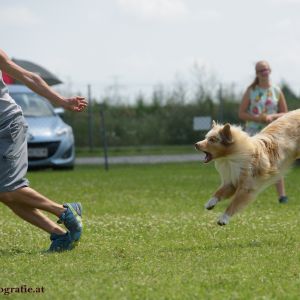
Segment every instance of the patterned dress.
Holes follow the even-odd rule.
[[[250,90],[250,104],[248,109],[248,113],[254,116],[257,116],[261,114],[273,114],[278,113],[278,104],[280,96],[280,87],[273,85],[270,87],[265,89],[258,86]],[[268,124],[262,123],[251,121],[247,121],[246,123],[245,130],[248,134],[253,135],[262,129]]]

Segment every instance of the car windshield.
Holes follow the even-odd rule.
[[[11,93],[11,96],[22,109],[25,117],[38,117],[53,116],[54,112],[49,103],[45,99],[38,95],[33,93]]]

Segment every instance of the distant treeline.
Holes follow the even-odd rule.
[[[171,92],[167,93],[162,88],[154,91],[150,100],[141,95],[138,96],[134,104],[130,104],[114,103],[113,99],[105,98],[100,104],[93,100],[93,104],[83,113],[77,114],[66,112],[64,116],[65,121],[73,127],[77,146],[84,147],[92,146],[97,147],[101,146],[103,142],[103,126],[101,126],[101,119],[100,110],[102,110],[104,117],[107,141],[109,146],[156,145],[178,145],[191,144],[198,140],[203,136],[205,132],[193,131],[193,118],[196,116],[210,116],[215,120],[221,122],[228,122],[236,124],[242,124],[238,117],[238,110],[242,95],[240,93],[236,94],[231,89],[217,89],[213,95],[209,93],[201,86],[187,102],[186,92],[182,87]],[[300,107],[300,98],[294,94],[287,84],[283,83],[281,87],[287,99],[289,110],[295,109]]]

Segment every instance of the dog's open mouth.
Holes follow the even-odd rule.
[[[202,153],[201,160],[205,163],[206,163],[210,162],[213,158],[211,153],[204,151],[202,151]]]

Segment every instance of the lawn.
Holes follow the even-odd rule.
[[[294,169],[288,175],[286,182],[290,202],[286,205],[278,204],[275,189],[271,187],[243,212],[232,219],[228,226],[222,227],[216,226],[216,219],[226,206],[225,202],[208,212],[203,209],[204,204],[219,183],[219,179],[212,165],[203,165],[195,163],[135,166],[114,166],[106,173],[102,167],[79,167],[72,171],[48,171],[30,172],[29,177],[32,186],[52,199],[59,201],[81,201],[84,207],[84,233],[81,244],[75,251],[56,254],[42,254],[49,245],[48,235],[14,217],[10,211],[2,205],[0,210],[1,238],[0,252],[1,276],[0,288],[25,286],[35,288],[44,288],[44,293],[34,295],[42,299],[212,299],[299,299],[300,283],[300,188],[298,180],[300,169]],[[14,293],[12,299],[31,299],[32,295]]]

